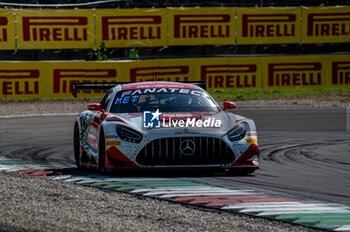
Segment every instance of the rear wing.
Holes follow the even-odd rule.
[[[106,90],[106,91],[116,86],[117,85],[124,84],[133,83],[135,82],[98,82],[94,83],[73,83],[72,86],[72,94],[76,99],[78,91],[101,90]],[[183,83],[193,84],[198,86],[205,90],[206,90],[206,81],[184,81]]]

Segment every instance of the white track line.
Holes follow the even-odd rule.
[[[344,225],[339,227],[333,230],[337,231],[350,231],[350,225]]]
[[[145,192],[162,191],[168,191],[166,192],[175,191],[186,191],[197,190],[195,191],[204,190],[209,190],[218,189],[215,187],[209,186],[189,186],[187,187],[167,187],[149,188],[141,188],[131,191],[132,193]]]

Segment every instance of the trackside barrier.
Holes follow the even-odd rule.
[[[301,18],[302,8],[298,7],[282,8],[271,8],[238,8],[237,11],[237,44],[277,44],[300,43],[302,42],[301,25],[304,22]]]
[[[73,61],[53,62],[49,61],[37,62],[0,62],[0,99],[65,99],[72,98],[72,83],[81,82],[87,83],[96,82],[134,82],[158,80],[163,81],[207,81],[207,89],[223,89],[262,88],[295,87],[350,86],[350,55],[320,55],[316,56],[287,56],[265,57],[241,57],[209,58],[168,59],[146,60],[131,60],[98,62],[90,61]],[[79,98],[103,95],[101,91],[83,91],[78,94]]]
[[[255,44],[344,43],[350,42],[350,6],[338,6],[336,7],[271,7],[249,8],[222,7],[184,8],[136,9],[0,9],[0,49],[58,49],[91,48],[105,42],[107,47],[144,47],[190,45],[232,45]]]

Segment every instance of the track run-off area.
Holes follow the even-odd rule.
[[[117,173],[109,176],[101,175],[97,173],[77,170],[74,165],[72,140],[73,134],[74,114],[60,115],[41,115],[6,117],[0,117],[0,172],[19,172],[23,174],[75,183],[79,185],[124,192],[171,201],[203,208],[237,212],[250,215],[280,220],[315,228],[338,231],[350,231],[350,131],[349,108],[278,108],[259,109],[237,109],[232,112],[252,119],[256,122],[261,153],[261,168],[251,175],[241,176],[230,176],[223,173],[147,173],[143,172],[131,173]]]

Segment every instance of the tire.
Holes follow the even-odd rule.
[[[256,168],[232,168],[234,169],[229,169],[227,172],[228,175],[237,176],[247,175],[252,174],[255,172]]]
[[[82,168],[81,164],[80,149],[80,135],[79,128],[77,123],[75,123],[74,130],[73,144],[74,148],[74,156],[76,164],[78,168]]]
[[[100,133],[99,140],[99,150],[98,157],[99,155],[98,162],[98,167],[100,172],[102,173],[106,173],[106,156],[105,141],[105,137],[103,129],[102,128]]]

